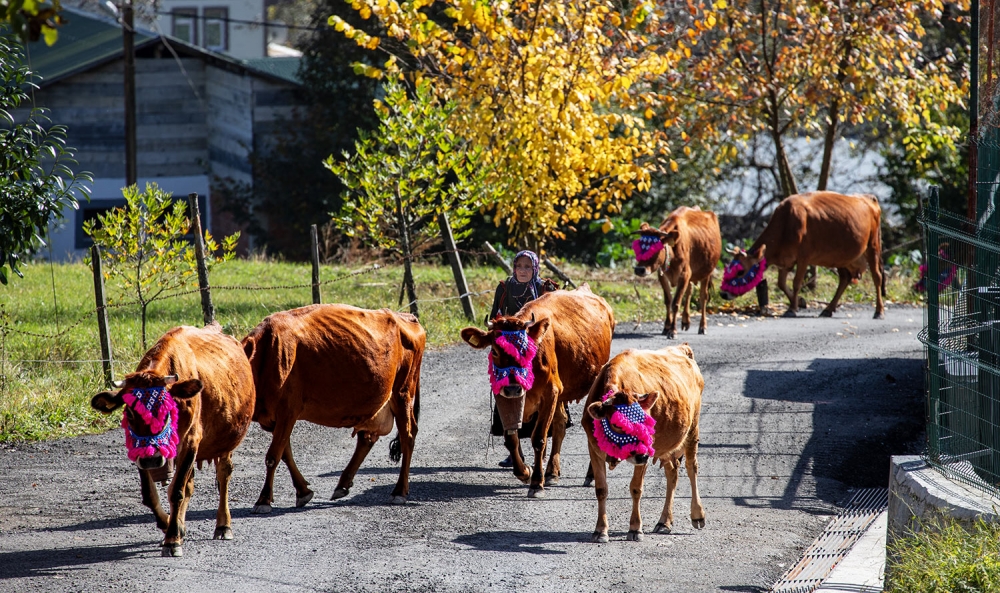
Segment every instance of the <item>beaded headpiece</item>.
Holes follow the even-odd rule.
[[[651,260],[657,255],[659,251],[663,250],[664,246],[659,236],[643,234],[639,238],[634,240],[632,246],[637,262],[645,262]]]
[[[600,418],[600,422],[594,423],[594,436],[600,449],[606,454],[617,459],[622,460],[634,454],[654,455],[653,443],[655,423],[655,419],[648,415],[637,401],[631,404],[615,405],[616,411],[608,418]],[[614,390],[609,390],[601,400],[606,401],[614,396]]]
[[[512,357],[518,365],[507,367],[496,367],[493,358],[493,351],[489,352],[488,367],[492,392],[497,395],[504,386],[510,385],[514,381],[523,387],[527,392],[533,384],[532,362],[537,352],[537,346],[528,334],[527,329],[521,330],[500,331],[494,343],[504,352]]]
[[[128,422],[128,416],[123,411],[122,426],[125,432],[125,442],[129,459],[134,462],[141,457],[151,457],[159,454],[168,459],[175,457],[178,442],[177,425],[177,407],[167,387],[152,387],[148,388],[137,388],[126,391],[121,395],[125,404],[140,416],[154,434],[149,436],[137,435]]]
[[[764,278],[764,274],[767,265],[766,258],[762,258],[758,263],[751,267],[747,273],[741,276],[738,275],[744,269],[741,263],[735,259],[726,265],[720,290],[734,296],[739,296],[748,292],[756,287]]]

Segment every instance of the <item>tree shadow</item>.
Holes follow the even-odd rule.
[[[487,531],[459,536],[452,541],[458,544],[469,546],[479,551],[496,552],[523,552],[541,555],[553,555],[566,554],[567,551],[545,547],[549,544],[590,543],[590,534],[575,532],[541,531],[522,532],[510,531]]]

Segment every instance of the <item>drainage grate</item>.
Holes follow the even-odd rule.
[[[835,520],[831,521],[822,534],[807,548],[802,557],[771,589],[771,593],[809,593],[815,590],[850,550],[858,539],[887,507],[888,501],[888,490],[884,488],[861,489],[855,493]]]

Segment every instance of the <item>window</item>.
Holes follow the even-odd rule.
[[[220,51],[224,51],[228,49],[228,8],[214,7],[216,8],[205,8],[203,13],[204,27],[204,47],[211,50]]]
[[[172,23],[172,36],[192,44],[197,44],[197,8],[176,8],[171,11]]]

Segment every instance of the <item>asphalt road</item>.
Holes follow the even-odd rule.
[[[182,559],[160,557],[161,535],[139,497],[137,473],[126,459],[121,432],[34,444],[0,445],[0,592],[225,591],[272,593],[314,591],[638,591],[765,591],[808,546],[855,488],[887,485],[889,455],[918,451],[923,428],[921,309],[889,306],[885,320],[872,320],[869,306],[842,309],[833,319],[816,319],[819,308],[810,308],[798,319],[711,316],[707,336],[681,331],[675,343],[689,341],[706,379],[701,425],[699,486],[708,517],[705,530],[694,530],[688,521],[690,489],[683,468],[675,505],[675,531],[669,535],[650,534],[663,503],[665,479],[658,467],[647,472],[643,512],[647,536],[643,542],[625,542],[628,527],[630,466],[609,473],[610,544],[589,543],[597,517],[594,489],[581,487],[588,457],[580,424],[581,403],[570,407],[576,425],[567,430],[561,484],[548,489],[546,499],[527,499],[527,488],[496,464],[506,454],[499,439],[488,437],[489,403],[485,353],[461,346],[427,352],[422,373],[422,407],[407,506],[387,505],[399,468],[388,460],[388,438],[377,443],[346,499],[328,501],[354,446],[349,432],[300,423],[292,436],[296,461],[318,495],[305,508],[296,509],[289,473],[278,468],[274,513],[264,516],[249,513],[261,488],[268,435],[254,425],[236,455],[231,495],[234,541],[212,541],[217,498],[212,467],[198,472]],[[619,322],[612,349],[657,348],[668,344],[657,323]]]

